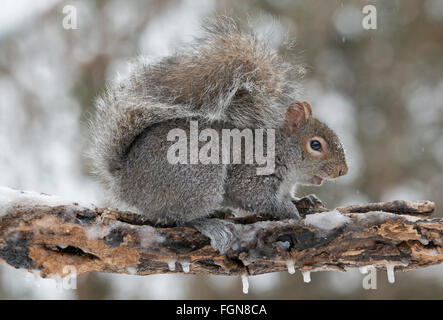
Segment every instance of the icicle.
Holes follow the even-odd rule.
[[[167,261],[169,271],[175,271],[176,267],[175,268],[176,259],[172,259]],[[182,265],[183,267],[183,264]]]
[[[389,283],[394,283],[395,281],[394,269],[394,265],[386,265],[388,280]]]
[[[288,269],[288,273],[290,274],[294,274],[295,272],[295,263],[293,259],[289,259],[291,260],[286,261],[286,264]]]
[[[33,270],[32,273],[27,271],[24,272],[26,272],[26,276],[25,277],[26,281],[29,281],[33,283],[36,287],[40,287],[40,279],[42,279],[40,276],[40,271],[36,270]]]
[[[242,284],[243,288],[243,292],[244,294],[248,294],[249,286],[248,278],[246,274],[242,274],[244,275],[241,275]]]
[[[305,283],[307,283],[311,282],[310,273],[310,271],[302,271],[303,279]]]
[[[362,266],[364,267],[359,267],[360,273],[365,274],[369,273],[368,272],[368,267],[366,266]]]
[[[56,285],[56,289],[59,291],[61,291],[63,287],[63,281],[60,275],[58,274],[54,274],[56,275],[53,275],[49,278],[55,280]]]
[[[185,273],[189,273],[190,269],[190,263],[188,262],[181,262],[181,264],[182,268]]]

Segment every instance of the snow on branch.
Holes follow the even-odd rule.
[[[254,216],[239,218],[224,216],[235,223],[240,236],[225,255],[212,250],[209,239],[194,229],[185,227],[165,228],[149,226],[142,216],[109,208],[99,208],[64,202],[56,197],[0,188],[0,260],[14,267],[39,271],[42,277],[62,275],[64,266],[74,266],[79,274],[93,271],[144,275],[164,273],[180,273],[230,275],[254,275],[286,270],[292,273],[296,270],[301,270],[308,281],[310,271],[333,270],[371,266],[381,269],[404,271],[443,263],[443,218],[430,218],[435,206],[431,201],[406,202],[400,201],[344,207],[328,210],[308,197],[295,202],[300,212],[306,216],[301,220],[265,221]]]

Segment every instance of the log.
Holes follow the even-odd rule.
[[[211,247],[210,240],[193,228],[183,227],[153,227],[140,215],[109,208],[104,208],[67,202],[55,197],[0,188],[0,260],[14,267],[39,272],[42,277],[58,275],[63,276],[64,266],[75,266],[78,275],[92,271],[144,275],[152,274],[181,273],[227,275],[254,275],[287,270],[315,271],[326,270],[345,271],[349,268],[372,266],[378,269],[394,268],[400,272],[443,263],[443,218],[429,218],[435,207],[431,201],[419,201],[413,202],[399,201],[343,207],[329,210],[304,198],[296,202],[300,212],[305,215],[303,219],[272,221],[253,216],[236,218],[228,214],[223,217],[234,222],[238,236],[228,252],[221,254]]]

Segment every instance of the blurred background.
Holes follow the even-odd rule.
[[[93,100],[116,74],[127,72],[127,60],[138,55],[165,55],[179,45],[199,35],[201,20],[219,13],[233,16],[241,20],[249,19],[259,33],[270,33],[273,45],[282,46],[284,40],[296,41],[296,48],[286,58],[293,63],[303,63],[307,68],[304,99],[311,103],[315,115],[336,130],[343,139],[350,162],[349,174],[335,182],[328,182],[320,188],[300,190],[299,195],[314,192],[330,207],[357,203],[401,199],[408,200],[427,199],[435,201],[438,209],[443,206],[443,0],[355,1],[281,0],[218,1],[214,0],[113,0],[107,1],[7,0],[0,3],[0,185],[58,195],[70,199],[100,204],[103,200],[100,188],[91,175],[84,154],[88,140],[86,122],[93,110]],[[79,276],[77,290],[56,289],[55,281],[34,278],[32,274],[0,264],[0,298],[65,299],[113,298],[118,299],[210,299],[225,298],[292,299],[385,299],[426,299],[443,298],[443,265],[396,275],[396,284],[388,284],[385,272],[378,272],[377,290],[362,289],[363,276],[355,269],[346,273],[330,272],[312,273],[312,283],[304,283],[301,274],[279,273],[250,277],[250,295],[243,295],[240,278],[182,275],[162,275],[144,276],[92,274]],[[368,4],[375,5],[377,10],[377,30],[364,30],[362,8]],[[63,9],[67,4],[76,8],[78,28],[74,30],[63,28]]]

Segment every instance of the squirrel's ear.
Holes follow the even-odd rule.
[[[303,124],[310,118],[312,117],[312,109],[308,102],[304,102],[296,101],[291,103],[288,108],[286,112],[285,121],[285,126],[288,133],[291,134],[295,132],[297,128],[298,128]]]

